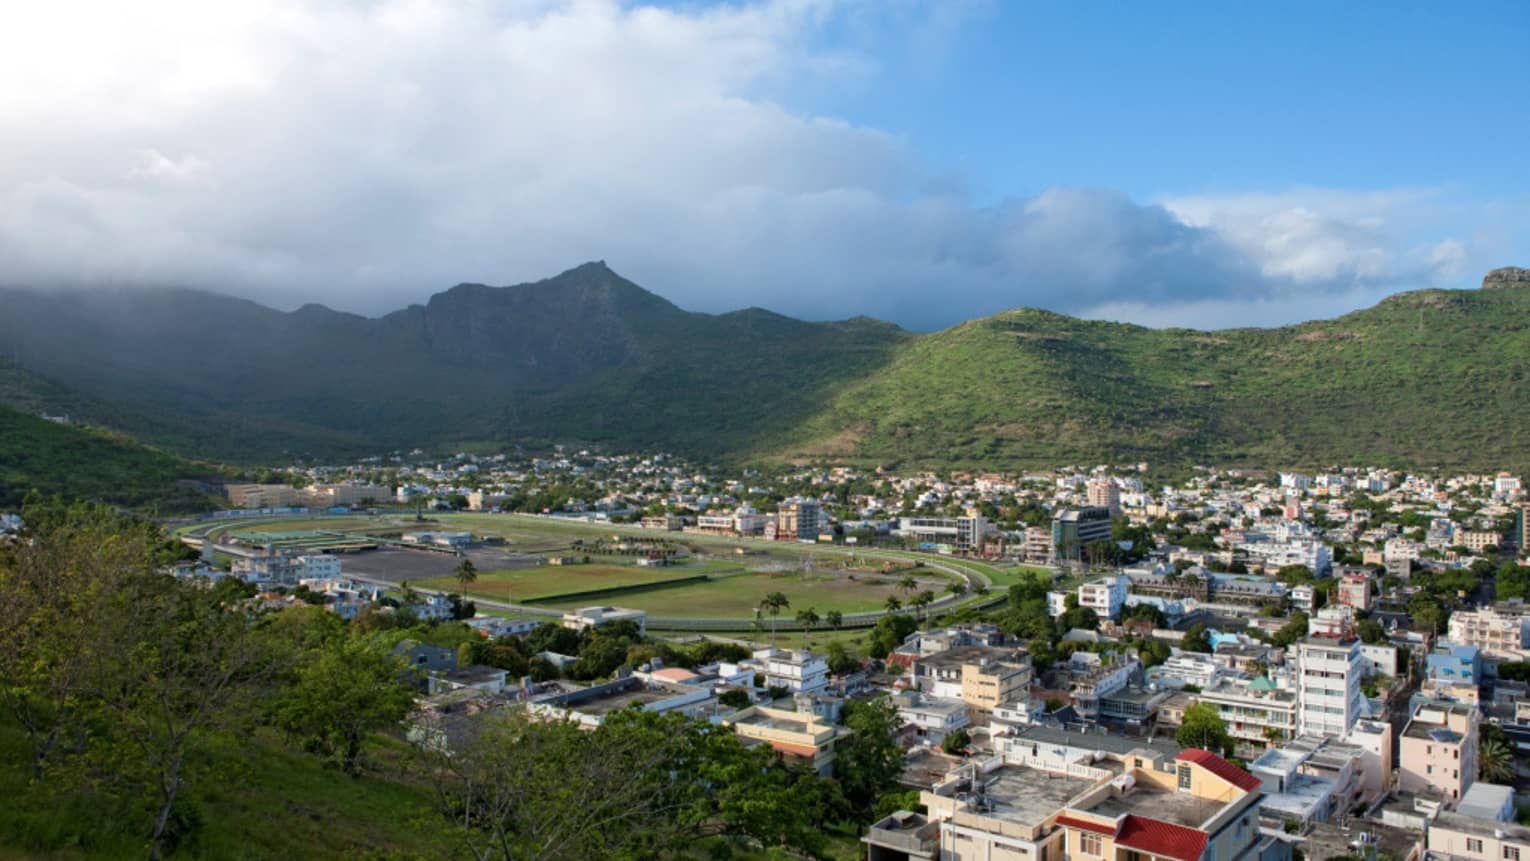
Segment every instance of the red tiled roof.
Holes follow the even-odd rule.
[[[1076,818],[1065,815],[1060,815],[1055,822],[1061,826],[1075,828],[1105,835],[1115,836],[1116,830],[1114,826],[1098,822]]]
[[[1196,829],[1129,814],[1125,818],[1120,832],[1115,839],[1117,845],[1154,855],[1189,861],[1199,859],[1206,846],[1208,835]]]
[[[1199,765],[1230,784],[1246,791],[1258,790],[1262,784],[1260,780],[1248,772],[1236,766],[1214,753],[1201,749],[1189,748],[1184,750],[1177,756],[1177,760],[1191,762]]]

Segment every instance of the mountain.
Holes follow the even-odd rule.
[[[797,424],[815,414],[837,390],[883,364],[912,336],[890,324],[865,319],[813,324],[754,309],[719,315],[690,313],[631,283],[597,261],[541,282],[507,287],[462,284],[381,318],[370,319],[311,305],[286,314],[242,299],[189,290],[55,292],[11,290],[1,292],[0,349],[33,372],[123,411],[115,426],[185,453],[243,461],[360,454],[420,444],[570,440],[672,448],[712,456],[737,452],[765,439],[787,437]]]
[[[341,457],[403,447],[558,441],[673,450],[704,458],[755,460],[834,458],[872,464],[1001,467],[1132,461],[1314,466],[1343,462],[1478,468],[1530,466],[1530,284],[1523,270],[1495,270],[1480,290],[1407,292],[1341,318],[1273,329],[1158,330],[1021,308],[922,336],[867,318],[828,323],[803,322],[754,308],[715,316],[684,311],[596,262],[540,282],[507,287],[462,284],[381,318],[366,318],[313,305],[282,313],[245,300],[191,290],[63,292],[0,290],[0,350],[48,381],[20,389],[48,405],[73,397],[80,413],[179,452],[236,461],[282,460],[299,455]],[[17,395],[0,374],[0,401],[15,402]]]

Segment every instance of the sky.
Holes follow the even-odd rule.
[[[757,0],[731,3],[522,0],[453,3],[418,0],[146,0],[142,3],[0,0],[0,283],[39,287],[174,285],[220,290],[288,309],[309,302],[379,315],[461,282],[531,282],[594,259],[687,309],[714,312],[757,306],[813,320],[868,314],[924,331],[1020,305],[1156,326],[1268,326],[1339,314],[1403,289],[1474,287],[1489,268],[1530,262],[1530,3],[1056,3],[889,0]]]

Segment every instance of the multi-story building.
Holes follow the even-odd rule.
[[[901,517],[893,534],[922,545],[945,546],[962,552],[980,549],[988,530],[987,520],[978,514],[959,518],[937,517]]]
[[[961,701],[927,696],[918,691],[906,690],[894,694],[891,700],[898,713],[898,718],[902,723],[915,726],[919,734],[927,741],[937,743],[947,735],[970,724],[970,715],[966,704]]]
[[[1482,663],[1480,650],[1475,647],[1450,643],[1440,643],[1426,658],[1422,692],[1431,699],[1464,703],[1475,705],[1480,702],[1480,687],[1482,679]]]
[[[1078,586],[1078,598],[1079,606],[1092,609],[1101,620],[1112,620],[1118,617],[1127,600],[1130,582],[1126,576],[1118,574],[1110,577],[1101,578]]]
[[[225,493],[232,509],[252,509],[297,506],[299,498],[298,490],[289,485],[273,484],[230,484],[225,487]]]
[[[807,650],[787,650],[769,649],[755,655],[764,659],[767,686],[785,688],[794,693],[814,693],[822,691],[828,687],[828,666],[825,660]]]
[[[1298,727],[1299,698],[1297,692],[1279,689],[1267,678],[1261,677],[1250,683],[1224,682],[1191,695],[1198,701],[1216,706],[1230,736],[1243,745],[1256,749],[1267,747],[1273,743],[1290,739],[1296,735]]]
[[[1427,857],[1434,861],[1530,861],[1530,827],[1484,819],[1447,811],[1438,813],[1427,825]]]
[[[1472,611],[1457,611],[1451,615],[1448,627],[1450,639],[1457,643],[1474,646],[1488,656],[1513,660],[1523,660],[1530,642],[1530,617],[1520,612],[1506,611],[1496,607],[1485,607]]]
[[[1083,717],[1091,719],[1098,717],[1102,700],[1127,687],[1134,672],[1140,670],[1141,664],[1134,656],[1120,652],[1095,653],[1075,652],[1069,661],[1070,677],[1069,691],[1076,711]]]
[[[1358,611],[1370,610],[1372,603],[1371,579],[1363,574],[1345,574],[1338,582],[1336,587],[1338,604],[1353,608]]]
[[[1024,532],[1025,541],[1023,556],[1025,561],[1034,563],[1043,564],[1053,560],[1052,531],[1045,527],[1027,527]]]
[[[1491,548],[1497,548],[1503,544],[1503,536],[1497,532],[1481,530],[1457,532],[1455,543],[1465,547],[1474,554],[1481,554]]]
[[[912,661],[913,678],[916,687],[932,696],[962,701],[975,707],[991,710],[1004,703],[1023,697],[1033,677],[1029,656],[1012,649],[979,645],[963,645],[932,654],[919,656]]]
[[[1090,506],[1103,507],[1108,509],[1113,517],[1121,513],[1121,497],[1119,485],[1110,477],[1090,479],[1086,487],[1087,502]]]
[[[1068,507],[1053,516],[1051,542],[1054,557],[1059,560],[1076,561],[1083,559],[1085,549],[1095,541],[1109,540],[1111,533],[1111,514],[1108,508],[1100,506]]]
[[[831,774],[837,746],[850,735],[850,731],[825,721],[811,712],[789,711],[760,706],[753,706],[723,718],[722,723],[732,729],[746,744],[757,743],[769,744],[772,749],[785,758],[810,765],[817,774],[826,775]]]
[[[777,521],[777,537],[782,540],[816,540],[822,526],[821,519],[821,509],[817,500],[798,498],[785,500],[778,508]]]
[[[1297,690],[1301,707],[1298,717],[1298,733],[1344,737],[1363,711],[1363,696],[1361,686],[1364,670],[1359,640],[1355,638],[1308,637],[1296,645]]]
[[[1407,793],[1435,789],[1451,800],[1459,800],[1476,777],[1479,727],[1479,712],[1475,705],[1426,703],[1420,705],[1402,733],[1399,749],[1399,788]]]
[[[865,838],[870,861],[901,859],[939,859],[943,861],[1059,861],[1066,859],[1111,859],[1115,861],[1279,861],[1290,858],[1289,847],[1259,829],[1259,809],[1263,796],[1258,779],[1214,754],[1199,750],[1183,750],[1175,760],[1161,760],[1153,751],[1144,749],[1123,755],[1107,754],[1119,763],[1115,770],[1095,766],[1099,750],[1054,769],[1023,765],[998,757],[964,766],[919,797],[928,814],[900,811],[876,823]]]
[[[1181,652],[1171,656],[1149,672],[1149,680],[1163,680],[1171,686],[1174,681],[1204,690],[1214,687],[1229,671],[1224,665],[1218,662],[1214,656],[1195,652]]]

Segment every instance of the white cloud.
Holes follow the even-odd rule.
[[[1288,194],[1184,197],[1143,205],[1110,191],[1061,188],[991,207],[974,207],[943,167],[929,165],[897,135],[791,109],[782,95],[876,76],[873,58],[819,48],[823,31],[846,15],[858,20],[879,8],[820,0],[781,0],[706,8],[661,9],[600,0],[434,3],[416,0],[68,2],[17,4],[0,30],[0,273],[17,283],[180,283],[240,293],[291,306],[312,299],[377,313],[463,280],[503,283],[539,278],[594,257],[686,307],[715,311],[755,304],[816,319],[866,312],[923,328],[1026,303],[1073,311],[1145,302],[1155,317],[1187,323],[1215,303],[1284,301],[1464,270],[1476,262],[1475,240],[1410,236],[1409,213],[1439,202],[1437,192],[1344,193],[1302,189]],[[948,27],[949,5],[923,12]]]

